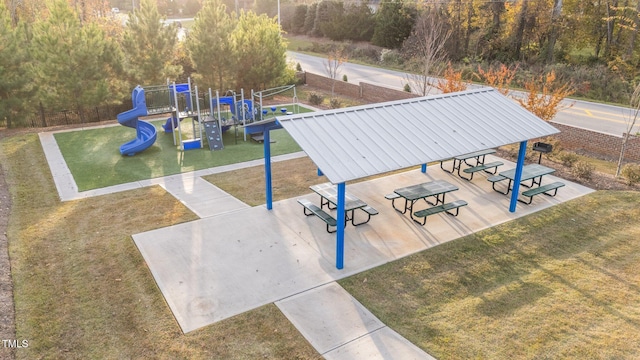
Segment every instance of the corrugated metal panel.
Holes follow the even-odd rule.
[[[333,184],[448,158],[467,153],[554,134],[559,131],[492,88],[476,90],[355,107],[278,117],[278,121],[289,133]]]

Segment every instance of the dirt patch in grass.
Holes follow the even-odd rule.
[[[11,208],[11,200],[8,186],[5,180],[3,167],[0,162],[0,339],[12,340],[15,339],[15,315],[13,297],[13,284],[11,276],[11,269],[8,251],[7,228],[8,220]],[[14,350],[3,348],[0,353],[0,357],[4,357],[4,351],[8,359],[13,359],[15,355]]]

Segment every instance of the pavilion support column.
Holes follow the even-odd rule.
[[[272,210],[272,175],[271,166],[270,143],[270,131],[265,129],[264,133],[264,156],[265,176],[266,198],[266,206],[268,210]]]
[[[336,265],[337,269],[343,269],[344,265],[344,241],[345,219],[345,200],[346,186],[344,182],[337,184],[337,206],[336,225],[337,229],[336,234]]]
[[[517,201],[519,194],[519,190],[525,158],[526,152],[527,141],[521,141],[520,145],[516,167],[516,170],[513,182],[512,194],[510,203],[509,212],[515,212],[516,210]]]
[[[320,168],[317,168],[317,176],[319,176],[319,177],[324,175]]]
[[[426,164],[422,164],[421,167],[421,171],[422,173],[426,173],[427,171],[427,164],[425,163]]]

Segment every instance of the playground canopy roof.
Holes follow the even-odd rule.
[[[491,87],[474,90],[333,110],[277,117],[277,123],[284,127],[330,181],[335,184],[368,176],[451,158],[458,155],[555,134],[558,130]]]

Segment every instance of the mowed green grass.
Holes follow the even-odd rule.
[[[251,140],[249,136],[245,142],[241,127],[236,138],[234,127],[223,134],[224,150],[210,151],[206,142],[203,149],[183,151],[174,146],[172,133],[166,134],[161,126],[166,120],[152,122],[158,130],[157,140],[151,147],[133,156],[122,156],[119,151],[120,145],[135,138],[135,129],[122,126],[117,126],[56,133],[55,138],[63,156],[76,182],[79,191],[83,191],[208,168],[263,158],[264,145]],[[302,150],[284,129],[271,131],[271,152],[273,156],[295,152]],[[191,119],[182,121],[181,129],[185,139],[193,139]],[[310,112],[307,108],[300,107],[300,112]]]

